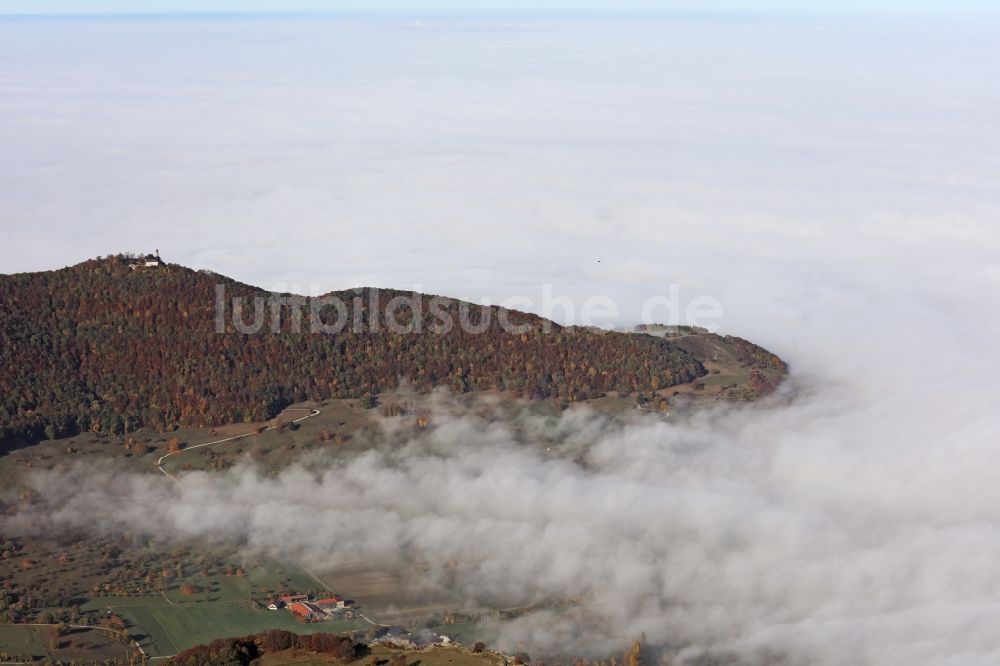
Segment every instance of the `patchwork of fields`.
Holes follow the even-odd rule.
[[[132,605],[114,608],[131,623],[130,633],[150,656],[168,656],[198,644],[207,643],[217,638],[248,635],[270,629],[283,629],[302,634],[321,632],[344,632],[367,627],[363,620],[343,620],[306,624],[297,621],[290,613],[283,611],[264,611],[251,609],[241,602],[195,602],[171,605],[150,599],[148,605]]]
[[[321,632],[345,632],[369,627],[368,623],[360,619],[333,620],[309,624],[301,623],[290,612],[261,610],[249,598],[252,590],[263,584],[274,585],[288,580],[284,572],[258,567],[251,570],[246,577],[219,576],[202,585],[209,591],[187,596],[178,591],[179,585],[174,585],[164,594],[133,597],[94,597],[82,606],[80,610],[103,612],[110,610],[127,621],[129,637],[136,640],[146,653],[152,657],[173,655],[187,648],[219,638],[248,635],[270,629],[283,629],[302,634]],[[301,586],[292,589],[307,589],[307,583],[317,584],[302,573],[296,572],[292,578]]]

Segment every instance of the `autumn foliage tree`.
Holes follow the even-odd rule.
[[[256,662],[262,655],[282,652],[293,648],[331,657],[342,662],[351,662],[361,658],[369,652],[367,646],[353,641],[350,636],[323,632],[307,635],[300,635],[280,629],[271,629],[261,633],[239,638],[218,639],[208,644],[193,647],[173,657],[169,663],[181,666],[201,666],[205,664],[247,665]]]
[[[296,326],[291,306],[281,306],[276,329],[268,315],[259,333],[240,333],[229,316],[221,333],[216,331],[216,285],[225,288],[227,303],[271,297],[268,292],[218,276],[171,265],[147,271],[131,271],[124,256],[89,261],[61,270],[0,276],[0,414],[0,448],[50,435],[65,436],[84,431],[122,435],[144,428],[165,432],[180,427],[268,421],[292,403],[333,398],[359,398],[365,408],[377,406],[376,396],[405,380],[420,393],[441,385],[457,392],[499,390],[530,398],[555,398],[564,402],[586,400],[613,391],[628,394],[686,383],[707,373],[701,362],[679,343],[659,337],[562,327],[537,316],[445,299],[440,309],[456,323],[448,330],[433,330],[430,324],[408,333],[386,327],[385,304],[395,297],[416,297],[404,291],[360,289],[329,293],[345,305],[347,321],[364,325],[320,334]],[[741,361],[761,369],[783,367],[779,358],[750,343],[736,339]],[[429,299],[425,298],[392,313],[398,323],[433,322]],[[500,323],[503,318],[524,329],[517,333]],[[325,306],[316,308],[321,321],[330,319]],[[304,312],[310,313],[313,301],[304,298]]]
[[[641,642],[639,640],[635,640],[632,645],[625,658],[626,666],[643,666]]]

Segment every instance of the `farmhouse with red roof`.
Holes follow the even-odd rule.
[[[341,609],[346,607],[346,602],[343,596],[333,595],[331,597],[315,600],[313,603],[320,608],[324,610],[328,610],[341,608]]]
[[[288,605],[288,609],[299,618],[305,621],[312,621],[321,620],[326,618],[326,613],[313,603],[306,601],[296,601]]]

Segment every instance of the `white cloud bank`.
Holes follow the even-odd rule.
[[[1000,54],[992,23],[622,22],[392,22],[239,21],[0,21],[1,270],[36,270],[120,249],[159,247],[169,260],[212,269],[258,284],[422,286],[448,295],[538,296],[542,282],[578,300],[599,293],[615,297],[626,319],[671,283],[722,300],[725,327],[785,356],[808,393],[792,405],[676,426],[575,424],[589,448],[587,469],[542,458],[510,442],[532,440],[503,423],[485,430],[456,417],[443,463],[418,456],[394,466],[363,458],[354,472],[384,479],[349,497],[338,483],[318,484],[314,512],[336,532],[357,525],[340,507],[371,511],[394,526],[392,543],[359,530],[373,557],[394,557],[400,536],[418,553],[463,555],[455,583],[475,597],[495,593],[502,578],[514,597],[524,590],[565,591],[569,581],[591,589],[612,642],[642,629],[657,642],[754,652],[760,645],[787,651],[812,664],[994,664],[1000,650],[1000,428],[995,405],[1000,373],[1000,226],[1000,93],[994,73]],[[183,513],[211,498],[250,524],[275,525],[304,508],[285,498],[293,476],[259,482],[236,474],[219,486],[196,476],[184,482],[182,497],[155,510],[164,524],[200,532],[211,517]],[[561,629],[538,618],[508,640],[529,642],[536,626],[547,640]],[[289,521],[287,538],[308,557],[312,537]],[[134,480],[137,497],[176,492]],[[398,480],[414,491],[385,491]]]
[[[46,532],[71,528],[140,531],[173,538],[241,545],[250,559],[263,554],[321,569],[363,561],[380,570],[427,562],[432,576],[475,606],[514,607],[545,600],[574,599],[579,604],[562,613],[537,612],[502,627],[497,646],[543,654],[608,654],[644,632],[649,647],[663,648],[675,664],[705,654],[732,655],[741,663],[772,663],[776,654],[798,664],[994,663],[997,657],[1000,532],[997,528],[997,452],[954,456],[948,433],[934,431],[935,442],[921,442],[928,432],[921,416],[873,409],[847,390],[799,386],[799,398],[754,409],[714,412],[669,424],[652,417],[616,423],[582,410],[570,410],[557,420],[522,414],[504,417],[443,402],[433,416],[429,433],[398,428],[390,445],[335,465],[316,464],[264,478],[248,467],[225,473],[189,473],[176,485],[167,479],[80,467],[32,476],[44,504],[14,519]],[[959,424],[952,435],[960,443],[972,434]]]

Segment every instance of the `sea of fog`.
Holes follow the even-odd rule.
[[[780,401],[665,423],[642,418],[618,424],[575,409],[553,423],[524,414],[494,421],[443,402],[431,432],[401,440],[396,453],[372,453],[317,474],[296,469],[268,478],[245,466],[221,476],[191,475],[178,484],[145,476],[71,485],[58,475],[34,477],[45,499],[35,524],[132,529],[151,520],[179,538],[214,539],[321,565],[361,552],[375,562],[450,562],[437,574],[468,598],[515,604],[538,597],[579,599],[573,613],[537,614],[503,628],[501,648],[615,651],[641,633],[677,664],[706,653],[738,655],[743,663],[880,664],[994,664],[1000,661],[1000,314],[1000,40],[992,20],[788,17],[603,19],[433,17],[0,20],[0,272],[50,269],[119,250],[160,250],[165,259],[268,287],[310,293],[357,285],[391,286],[514,304],[572,322],[588,297],[605,296],[616,305],[616,323],[635,323],[651,298],[712,299],[723,315],[703,322],[753,340],[786,358],[793,375]],[[92,508],[115,500],[114,524],[91,525]],[[572,456],[550,456],[539,441],[570,448]],[[547,312],[544,294],[562,299]]]

